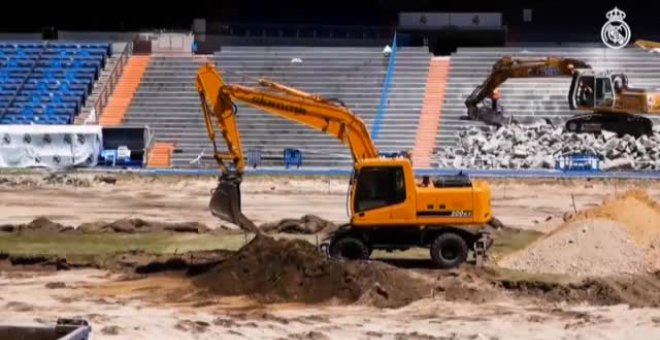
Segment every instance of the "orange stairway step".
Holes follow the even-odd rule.
[[[431,153],[435,147],[435,142],[443,104],[444,100],[446,84],[448,79],[450,65],[448,57],[447,59],[432,59],[430,63],[426,83],[423,106],[420,112],[414,149],[413,154],[413,163],[416,167],[425,168],[430,166]]]
[[[100,121],[101,125],[110,125],[112,126],[121,124],[133,98],[136,91],[140,85],[143,76],[147,69],[151,59],[149,56],[131,56],[128,61],[120,78],[108,102],[101,115]]]

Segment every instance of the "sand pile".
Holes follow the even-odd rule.
[[[607,201],[598,207],[580,212],[568,218],[566,223],[525,249],[500,261],[500,266],[536,273],[556,273],[589,276],[601,276],[643,272],[660,270],[660,205],[643,192],[637,191],[631,191]]]
[[[235,254],[222,262],[216,267],[194,279],[195,284],[206,292],[221,295],[247,295],[263,303],[294,302],[316,303],[325,301],[348,302],[356,302],[384,307],[401,306],[431,294],[432,281],[421,277],[414,277],[402,270],[383,263],[363,262],[350,262],[342,263],[327,260],[312,244],[302,240],[278,240],[264,236],[254,239]]]

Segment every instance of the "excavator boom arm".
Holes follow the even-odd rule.
[[[203,67],[198,71],[196,79],[196,86],[200,97],[201,107],[204,115],[207,132],[213,146],[214,156],[225,176],[230,175],[231,171],[225,163],[225,161],[232,161],[235,173],[240,176],[243,172],[245,168],[244,154],[242,149],[240,136],[237,124],[236,114],[236,108],[221,90],[225,86],[223,80],[213,67],[208,65]],[[216,124],[225,142],[227,148],[227,152],[218,151],[216,141]],[[214,126],[214,120],[217,122]]]
[[[214,156],[222,171],[222,175],[209,205],[212,214],[222,219],[236,224],[244,229],[259,233],[259,229],[246,217],[242,214],[240,204],[240,185],[245,168],[245,164],[237,122],[235,101],[242,102],[250,106],[307,126],[334,137],[349,147],[355,162],[366,159],[379,157],[378,151],[370,136],[366,124],[357,116],[341,103],[263,79],[259,81],[260,89],[237,85],[226,85],[214,65],[206,64],[198,70],[196,82],[209,138],[213,144]],[[216,128],[220,132],[227,146],[227,152],[219,151],[216,142]],[[232,161],[232,170],[224,161]]]
[[[271,83],[272,90],[257,89],[236,85],[225,86],[222,91],[226,94],[226,98],[242,102],[252,107],[307,126],[334,137],[349,147],[355,161],[367,158],[378,158],[378,152],[363,121],[347,108],[341,105],[321,97],[290,89],[280,85]]]
[[[339,103],[267,80],[259,80],[260,88],[253,88],[237,85],[226,85],[214,65],[206,64],[199,69],[197,76],[197,88],[199,93],[209,138],[214,146],[214,156],[225,173],[227,167],[222,160],[231,160],[237,173],[241,175],[245,167],[244,158],[236,118],[236,108],[235,101],[242,102],[253,107],[310,127],[334,137],[350,148],[354,160],[378,157],[378,151],[369,134],[366,124],[346,107]],[[219,152],[216,145],[216,128],[213,123],[214,117],[217,122],[217,126],[227,146],[228,152]]]

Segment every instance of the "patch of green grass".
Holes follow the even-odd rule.
[[[136,250],[141,250],[149,253],[162,254],[182,253],[189,251],[218,249],[237,250],[252,239],[254,235],[241,233],[201,234],[154,233],[136,234],[105,233],[101,234],[55,233],[24,233],[22,234],[0,234],[0,252],[15,254],[34,254],[68,256],[110,255],[115,253]],[[492,258],[497,259],[523,248],[543,234],[534,231],[514,230],[502,230],[495,235],[495,242],[490,252]],[[422,248],[412,248],[405,251],[388,252],[384,251],[374,251],[372,258],[379,259],[429,259],[428,249]],[[273,236],[277,238],[295,239],[302,239],[317,245],[317,235],[301,235],[279,234]],[[322,241],[322,235],[318,236],[318,242]]]
[[[66,256],[73,255],[106,255],[134,250],[141,250],[149,253],[160,254],[182,253],[188,251],[222,249],[235,251],[254,238],[253,234],[236,233],[204,234],[160,233],[129,234],[113,233],[84,234],[70,233],[35,233],[29,232],[21,234],[0,234],[0,252],[15,254],[33,254]],[[277,238],[294,238],[303,239],[316,245],[316,235],[273,235]]]
[[[134,234],[119,234],[115,233],[101,234],[36,233],[24,233],[22,234],[8,234],[0,235],[0,251],[12,254],[74,255],[100,255],[133,250],[141,250],[152,253],[163,254],[196,250],[224,249],[235,250],[241,247],[245,242],[245,236],[241,234],[184,234],[162,233]]]
[[[492,259],[496,261],[506,256],[525,248],[542,236],[544,234],[538,231],[517,229],[504,228],[493,233],[494,242],[488,253]]]

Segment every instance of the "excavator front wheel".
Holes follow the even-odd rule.
[[[436,237],[434,241],[431,243],[430,250],[430,256],[433,263],[436,267],[443,269],[456,268],[466,261],[469,249],[465,239],[461,236],[452,232],[445,232]]]
[[[331,257],[340,260],[367,260],[369,257],[371,252],[369,246],[359,238],[354,236],[344,236],[331,243],[329,251]]]
[[[579,123],[573,121],[569,121],[566,125],[566,130],[569,132],[575,133],[579,132],[580,128],[580,127]]]

